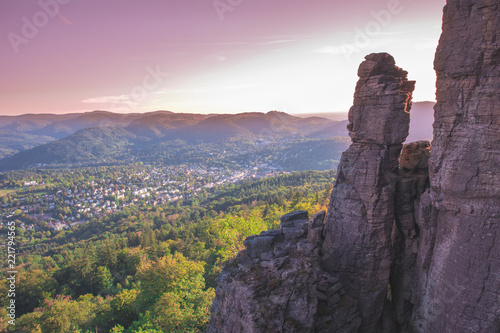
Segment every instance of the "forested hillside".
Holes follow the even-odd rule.
[[[193,195],[173,203],[152,206],[144,204],[126,208],[119,212],[94,217],[88,221],[59,231],[33,228],[29,230],[17,229],[16,247],[21,252],[17,256],[16,308],[18,317],[15,326],[7,324],[6,299],[2,299],[0,314],[0,329],[11,332],[203,332],[209,319],[209,310],[214,294],[215,278],[220,271],[223,263],[236,255],[246,237],[278,226],[280,216],[289,211],[303,209],[313,213],[326,209],[334,175],[333,171],[316,172],[307,170],[258,180],[249,179],[242,182],[223,186],[203,195]],[[4,276],[0,283],[0,293],[7,294],[9,286]],[[18,221],[28,218],[22,212],[9,220]],[[4,226],[1,231],[6,236],[9,229]]]

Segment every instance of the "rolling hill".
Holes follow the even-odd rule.
[[[39,123],[34,120],[24,119],[24,124],[30,124],[19,129],[25,131],[22,135],[33,140],[41,140],[34,133],[43,133],[48,128],[64,128],[69,131],[75,130],[79,127],[96,125],[107,125],[81,129],[61,139],[44,136],[42,142],[46,143],[18,153],[0,160],[0,170],[9,170],[41,166],[76,165],[92,165],[118,163],[136,160],[156,161],[163,156],[170,156],[174,150],[178,159],[183,161],[183,156],[196,149],[203,160],[203,149],[193,148],[201,144],[210,144],[214,149],[233,146],[236,142],[245,142],[246,147],[253,147],[257,140],[265,140],[271,142],[288,138],[306,138],[309,133],[328,128],[333,122],[323,118],[316,117],[302,118],[275,111],[264,113],[247,113],[231,115],[208,115],[175,113],[162,111],[143,114],[121,115],[100,111],[62,119],[57,115],[52,118],[53,122],[45,115]],[[2,131],[11,131],[5,128],[19,125],[19,119],[8,124]]]
[[[277,111],[272,111],[265,113],[254,112],[238,114],[200,114],[176,113],[169,111],[159,111],[140,114],[121,114],[104,111],[58,115],[44,114],[30,114],[18,116],[0,116],[0,170],[10,170],[45,165],[92,165],[106,163],[123,163],[137,159],[152,161],[162,156],[175,156],[179,158],[191,151],[193,146],[210,144],[214,147],[234,147],[234,143],[241,142],[247,145],[258,147],[262,142],[269,144],[273,142],[284,150],[284,144],[299,143],[304,140],[316,140],[316,144],[324,144],[324,140],[335,137],[348,137],[346,127],[347,121],[340,121],[317,116],[296,116]],[[432,138],[432,119],[434,102],[423,102],[413,104],[409,141]],[[321,152],[314,147],[310,147],[311,151]],[[300,151],[298,144],[294,149]],[[324,158],[331,159],[331,155]]]
[[[74,164],[89,163],[96,164],[104,162],[110,162],[117,158],[122,158],[127,147],[132,144],[131,140],[135,138],[136,136],[122,128],[100,127],[95,127],[82,130],[65,138],[47,143],[19,153],[11,157],[0,160],[0,170],[9,170],[25,168],[40,165]]]

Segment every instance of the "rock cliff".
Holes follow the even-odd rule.
[[[349,149],[342,155],[331,197],[326,223],[322,262],[327,270],[338,274],[346,292],[358,302],[362,320],[361,331],[374,332],[379,321],[388,290],[391,261],[391,235],[394,223],[394,217],[396,180],[398,173],[398,160],[402,147],[402,143],[408,135],[412,92],[416,82],[407,80],[407,72],[395,66],[395,62],[392,56],[383,53],[369,55],[359,68],[358,74],[360,78],[356,87],[353,106],[350,110],[348,129],[353,142]]]
[[[359,68],[354,104],[350,111],[348,128],[353,142],[349,149],[343,154],[332,193],[328,217],[324,212],[315,215],[308,221],[306,212],[294,212],[281,217],[280,230],[269,231],[249,238],[244,242],[246,248],[231,262],[227,264],[219,277],[209,330],[214,332],[370,332],[390,325],[381,320],[388,289],[392,258],[392,245],[391,234],[394,226],[395,198],[399,175],[398,161],[404,139],[408,135],[413,81],[408,81],[406,72],[396,66],[393,57],[385,53],[368,55]],[[428,151],[420,144],[409,150],[404,161],[410,175],[427,165]]]
[[[212,314],[208,332],[214,333],[255,332],[356,332],[361,321],[355,300],[344,292],[339,277],[330,274],[321,268],[319,253],[324,240],[323,235],[325,213],[321,212],[308,219],[307,211],[299,211],[284,215],[281,219],[280,229],[264,232],[257,236],[249,237],[244,243],[246,249],[240,252],[237,257],[226,265],[217,282],[216,297],[212,306]]]
[[[280,229],[247,238],[244,249],[220,274],[208,332],[392,332],[426,333],[443,332],[500,332],[500,126],[500,0],[448,0],[444,10],[443,31],[436,55],[437,91],[433,142],[421,141],[402,145],[407,135],[414,82],[407,80],[407,73],[396,66],[393,58],[386,53],[372,54],[360,65],[353,106],[350,111],[348,127],[352,141],[350,148],[343,154],[334,185],[327,216],[321,212],[308,220],[306,212],[293,212],[282,217]]]
[[[420,218],[420,224],[427,224],[430,228],[421,236],[433,241],[420,250],[421,264],[418,273],[421,289],[416,291],[419,296],[414,321],[415,329],[419,332],[500,332],[500,217],[500,0],[449,0],[444,10],[443,31],[434,61],[437,75],[437,102],[435,109],[434,136],[429,166],[431,188],[426,195],[430,204],[422,209],[431,212]]]

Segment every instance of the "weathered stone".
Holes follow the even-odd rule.
[[[434,136],[429,164],[430,181],[431,217],[424,214],[418,222],[426,232],[421,241],[418,257],[421,289],[417,290],[420,296],[414,317],[413,327],[418,332],[500,332],[500,221],[500,2],[496,0],[448,0],[444,11],[443,30],[435,60],[435,69],[437,73],[437,102],[435,110]]]
[[[291,212],[284,215],[280,218],[280,222],[283,224],[290,221],[302,220],[306,220],[308,219],[308,215],[307,211],[293,211],[295,212]]]
[[[358,73],[360,78],[356,86],[356,91],[354,97],[354,104],[349,112],[349,122],[348,127],[353,143],[389,145],[400,145],[408,135],[412,93],[416,82],[407,80],[407,72],[396,66],[393,57],[386,53],[369,54],[360,66]]]
[[[259,236],[266,236],[273,237],[273,239],[280,238],[278,237],[282,236],[282,232],[279,230],[271,230],[267,231],[264,231],[259,234]]]
[[[404,139],[408,134],[412,92],[415,82],[407,80],[407,72],[395,66],[394,60],[389,54],[370,54],[360,66],[354,101],[354,105],[349,112],[349,123],[348,127],[353,143],[342,156],[331,197],[325,228],[325,237],[322,262],[329,272],[339,275],[345,290],[348,295],[357,300],[362,319],[361,332],[374,332],[380,320],[389,282],[392,249],[391,236],[394,220],[394,197],[398,167],[398,160]]]
[[[403,173],[414,173],[421,172],[428,173],[428,162],[430,155],[430,145],[429,141],[417,141],[404,145],[401,154],[399,163],[399,167],[402,169]]]
[[[306,212],[293,212],[282,217],[280,229],[246,239],[247,248],[225,267],[217,279],[218,285],[208,332],[381,332],[422,333],[447,332],[500,332],[500,216],[500,0],[448,0],[444,15],[443,32],[434,62],[438,77],[433,144],[429,159],[429,142],[407,143],[398,162],[403,140],[408,132],[408,120],[414,83],[406,79],[406,72],[395,66],[394,58],[386,54],[371,54],[358,68],[359,77],[348,126],[353,144],[342,156],[332,194],[328,214],[323,225],[324,214],[315,215],[308,223]],[[390,281],[390,295],[385,296]]]
[[[284,228],[283,231],[283,233],[285,237],[285,241],[287,241],[297,239],[299,238],[306,233],[302,228]]]
[[[423,174],[423,169],[419,174],[407,175],[398,179],[396,183],[395,208],[395,228],[393,234],[393,255],[390,278],[391,294],[392,302],[385,305],[383,323],[387,327],[393,327],[389,332],[408,332],[415,302],[417,297],[417,286],[419,281],[419,277],[417,273],[417,255],[419,248],[421,231],[417,223],[417,213],[415,208],[420,206],[420,201],[424,191],[428,186],[428,174]],[[390,323],[390,319],[394,319],[394,322]]]
[[[321,212],[314,214],[311,218],[309,222],[309,230],[321,227],[324,227],[324,222],[326,214],[326,212],[325,211],[321,211]]]
[[[318,254],[314,251],[320,245],[310,243],[303,229],[284,227],[285,239],[284,241],[276,231],[263,233],[259,236],[249,237],[245,242],[246,250],[240,252],[234,260],[226,265],[217,279],[218,285],[211,311],[211,318],[208,332],[222,333],[227,332],[356,332],[360,322],[356,301],[344,293],[339,279],[324,271],[320,266]],[[287,216],[283,219],[285,223],[307,220],[307,215],[301,212]],[[317,214],[308,225],[319,224],[318,219],[322,219],[322,214]],[[298,238],[287,240],[286,234],[295,232]],[[320,226],[312,230],[322,230]]]
[[[259,236],[255,237],[250,237],[246,239],[243,243],[246,248],[247,249],[250,256],[253,257],[261,253],[264,253],[269,251],[273,242],[274,238],[269,236]]]
[[[323,237],[324,221],[326,213],[327,212],[323,211],[312,216],[309,220],[307,236],[308,242],[318,248],[318,256],[322,245]]]

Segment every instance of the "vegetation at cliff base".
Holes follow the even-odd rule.
[[[248,236],[279,227],[279,216],[293,210],[307,210],[311,214],[326,209],[334,175],[333,171],[307,171],[279,175],[263,179],[249,179],[190,194],[186,192],[181,200],[153,205],[137,203],[108,214],[97,214],[84,223],[78,223],[60,230],[47,229],[39,225],[26,231],[18,226],[17,247],[20,252],[17,256],[16,325],[9,325],[6,310],[8,298],[1,298],[0,330],[8,332],[136,332],[204,332],[209,319],[209,311],[214,295],[215,280],[224,262],[243,249],[242,242]],[[18,224],[22,220],[28,221],[31,217],[20,210],[19,215],[8,218]],[[0,293],[7,294],[8,285],[5,275],[0,282]],[[61,172],[60,180],[81,179]],[[47,195],[58,191],[46,182]],[[1,231],[5,236],[8,230],[4,227]],[[8,181],[15,181],[12,174]],[[85,175],[80,181],[88,180]]]

